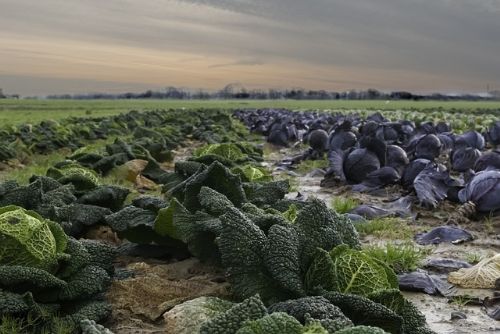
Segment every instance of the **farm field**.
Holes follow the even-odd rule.
[[[392,101],[388,102],[381,100],[366,100],[362,101],[346,100],[265,100],[261,101],[257,100],[143,100],[22,100],[0,99],[0,125],[17,124],[25,122],[39,122],[48,118],[56,120],[68,117],[97,117],[114,115],[132,110],[172,109],[181,108],[219,108],[223,109],[246,108],[285,108],[297,110],[309,110],[313,109],[324,110],[328,109],[335,110],[386,110],[447,111],[457,113],[471,113],[484,112],[500,114],[500,101],[494,101],[471,102],[467,101]]]
[[[445,333],[492,333],[499,330],[500,304],[494,292],[500,279],[500,153],[500,103],[371,101],[116,101],[0,100],[0,246],[0,334],[23,333],[237,333],[271,333],[268,328],[279,328],[273,333],[391,333],[414,334]]]
[[[500,42],[500,1],[362,1],[210,0],[100,1],[18,0],[1,2],[0,17],[0,334],[500,334]]]

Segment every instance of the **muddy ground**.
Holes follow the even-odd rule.
[[[107,326],[116,333],[124,334],[155,333],[170,333],[169,324],[163,317],[164,313],[179,303],[201,296],[229,297],[228,285],[225,281],[223,273],[202,264],[192,258],[179,261],[170,259],[157,260],[140,257],[121,256],[117,262],[117,271],[121,279],[114,282],[107,296],[113,305],[113,315]],[[404,293],[425,314],[430,328],[439,333],[491,333],[500,332],[500,322],[494,320],[487,315],[484,308],[459,302],[450,303],[447,298],[427,295],[422,293]],[[475,254],[483,257],[498,253],[500,249],[500,217],[492,218],[487,229],[482,222],[470,221],[460,226],[472,232],[476,240],[462,244],[442,244],[435,246],[425,246],[430,248],[428,258],[448,258],[464,260]],[[363,204],[382,204],[401,195],[396,188],[382,193],[376,196],[351,192],[346,186],[320,187],[321,173],[314,173],[307,175],[297,175],[293,172],[274,170],[277,177],[288,177],[294,179],[298,190],[304,196],[315,196],[329,203],[334,196],[348,195],[357,199]],[[458,209],[456,205],[444,204],[437,210],[429,211],[413,206],[411,210],[418,214],[417,218],[409,222],[418,230],[427,230],[444,224],[449,216]],[[285,156],[293,153],[293,149],[283,149],[279,150],[266,147],[267,154],[265,164],[272,168]],[[470,290],[458,289],[456,294],[483,298],[493,294],[493,290]],[[367,236],[363,238],[363,243],[368,244],[398,243],[404,241]],[[189,155],[190,148],[177,151],[176,160]],[[460,312],[466,319],[451,320],[452,312]],[[288,195],[295,198],[297,192]]]

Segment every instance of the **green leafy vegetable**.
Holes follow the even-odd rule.
[[[49,271],[54,271],[57,267],[57,262],[66,248],[67,238],[60,226],[56,224],[44,219],[34,212],[15,206],[0,207],[0,264],[5,265],[19,265],[33,267],[43,269]]]
[[[285,313],[276,312],[263,317],[259,319],[250,321],[246,321],[242,327],[235,334],[280,334],[284,333],[291,334],[299,334],[303,333],[303,326],[293,317]]]
[[[372,258],[360,251],[351,249],[346,245],[340,245],[327,254],[324,250],[319,250],[307,273],[306,284],[310,290],[317,287],[321,287],[326,290],[366,296],[375,291],[394,288],[398,288],[397,279],[395,274],[392,270],[382,263]]]
[[[221,143],[219,144],[213,144],[204,146],[196,150],[193,155],[196,157],[213,156],[219,157],[224,159],[228,161],[241,161],[246,159],[247,157],[237,145],[232,143]]]
[[[340,216],[335,214],[332,210],[328,209],[325,203],[317,199],[313,199],[301,210],[300,210],[294,224],[297,230],[301,244],[301,268],[304,272],[308,270],[310,264],[318,248],[329,250],[336,246],[345,243],[351,247],[358,248],[360,243],[359,242],[358,236],[349,220],[345,220]]]
[[[272,176],[265,168],[261,167],[256,167],[248,164],[241,167],[239,166],[232,168],[231,171],[236,174],[240,175],[240,176],[244,182],[268,182],[273,180]]]
[[[342,328],[353,326],[353,324],[350,319],[345,316],[340,309],[340,308],[334,305],[328,300],[321,296],[312,296],[310,297],[305,297],[286,301],[274,304],[269,307],[269,312],[285,312],[298,320],[302,323],[306,323],[312,319],[318,320],[331,330],[335,324],[335,330],[338,330]]]
[[[402,327],[403,321],[402,317],[384,305],[377,303],[365,297],[349,294],[344,294],[336,292],[329,292],[322,295],[333,304],[341,309],[342,313],[348,317],[356,326],[360,325],[377,327],[381,328],[390,333],[402,333]]]
[[[274,225],[269,229],[268,236],[268,247],[264,257],[265,264],[269,272],[279,285],[291,292],[296,296],[304,296],[305,292],[303,287],[300,266],[300,245],[297,233],[292,226],[282,225]]]
[[[425,316],[418,310],[414,304],[404,298],[404,297],[398,289],[377,291],[369,295],[368,298],[387,307],[403,318],[402,329],[403,327],[403,333],[408,334],[431,334],[432,332],[427,326]]]
[[[277,292],[272,283],[272,279],[264,269],[264,264],[263,253],[265,252],[267,244],[267,239],[262,230],[235,208],[230,208],[227,213],[220,217],[222,225],[222,231],[218,240],[219,247],[223,266],[227,269],[228,279],[232,286],[234,293],[241,299],[248,298],[256,294],[260,294],[265,301],[274,298]]]
[[[292,223],[294,223],[297,217],[298,211],[297,206],[294,204],[292,204],[288,209],[288,210],[282,213],[282,214],[285,218],[286,219]]]
[[[202,209],[202,206],[199,199],[199,193],[204,186],[212,189],[226,196],[236,207],[240,207],[247,200],[243,190],[240,177],[230,172],[230,170],[218,162],[215,162],[206,169],[194,175],[186,181],[185,187],[181,197],[183,198],[183,205],[192,212]]]
[[[245,321],[259,319],[267,315],[267,310],[258,295],[249,298],[240,303],[235,305],[225,312],[211,319],[201,326],[200,334],[235,334]]]
[[[99,184],[99,178],[95,172],[80,165],[75,163],[69,163],[63,165],[58,168],[54,167],[49,168],[47,172],[47,176],[54,178],[62,184],[70,183],[74,185],[77,190],[82,191],[90,190],[96,188]]]

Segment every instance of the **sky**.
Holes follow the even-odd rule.
[[[32,95],[67,93],[142,91],[170,86],[216,90],[236,81],[248,88],[301,88],[340,91],[352,89],[407,90],[415,92],[485,92],[488,84],[491,89],[500,89],[500,0],[147,0],[0,0],[0,86],[5,92]]]

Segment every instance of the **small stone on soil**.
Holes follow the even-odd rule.
[[[456,311],[457,312],[452,312],[451,315],[451,320],[454,320],[467,319],[467,315],[466,317],[465,313]]]

